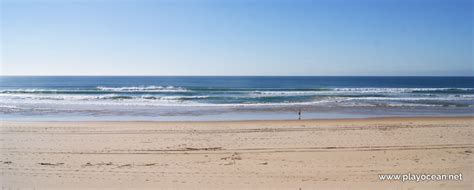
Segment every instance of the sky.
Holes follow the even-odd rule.
[[[61,0],[1,0],[1,58],[0,75],[262,75],[348,76],[474,76],[474,25],[473,0],[272,0],[167,0]]]

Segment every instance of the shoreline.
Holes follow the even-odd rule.
[[[437,120],[452,119],[474,119],[474,114],[472,115],[442,115],[438,116],[434,115],[426,116],[414,116],[410,117],[404,116],[385,116],[379,117],[353,118],[329,118],[307,119],[300,119],[302,120],[294,119],[295,120],[287,119],[281,119],[283,120],[275,119],[249,120],[209,120],[187,121],[189,120],[181,121],[170,121],[148,120],[76,120],[54,120],[28,121],[6,120],[0,120],[1,123],[161,123],[165,124],[180,123],[186,123],[190,124],[197,123],[242,123],[254,122],[258,123],[273,122],[327,122],[352,121],[357,121],[384,120],[391,120],[424,119],[433,119]]]
[[[157,189],[343,189],[472,189],[474,178],[473,155],[474,117],[392,117],[388,118],[258,121],[163,122],[131,121],[99,122],[95,121],[71,122],[0,122],[0,179],[3,188],[50,189]],[[384,174],[443,174],[462,173],[464,181],[441,181],[419,182],[380,181],[377,175]]]

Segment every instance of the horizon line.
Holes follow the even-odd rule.
[[[474,77],[474,75],[4,75],[0,74],[0,77]]]

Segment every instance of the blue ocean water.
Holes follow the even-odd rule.
[[[443,115],[473,115],[474,107],[474,77],[250,77],[187,77],[183,76],[155,77],[81,76],[41,77],[24,77],[2,76],[0,80],[0,115],[7,120],[230,120],[253,119],[293,119],[297,110],[303,110],[305,118],[341,118],[391,116]]]

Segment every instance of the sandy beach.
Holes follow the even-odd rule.
[[[1,122],[0,142],[1,146],[1,189],[137,189],[342,189],[473,189],[474,117],[445,117],[427,118],[397,118],[278,121],[201,122]],[[441,181],[419,182],[379,181],[379,174],[406,174],[441,174],[462,173],[464,181]]]

